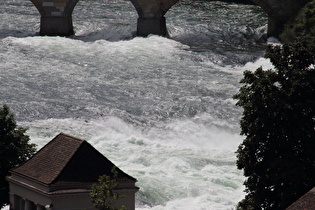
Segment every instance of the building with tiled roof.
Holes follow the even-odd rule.
[[[315,187],[314,187],[295,202],[286,209],[287,210],[315,210]]]
[[[89,196],[91,186],[96,183],[100,175],[113,175],[111,171],[115,165],[86,141],[61,133],[53,139],[26,162],[10,171],[11,175],[7,178],[10,185],[10,209],[17,210],[23,209],[28,210],[55,209],[53,210],[64,209],[94,209]],[[125,205],[129,209],[135,209],[135,193],[140,189],[135,186],[137,180],[121,170],[117,167],[119,186],[119,190],[125,197],[117,201],[117,206]]]

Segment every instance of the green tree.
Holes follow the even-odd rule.
[[[304,40],[308,42],[308,44],[313,45],[315,44],[315,0],[311,0],[302,8],[300,10],[297,14],[295,18],[291,19],[285,26],[283,31],[282,32],[279,37],[282,42],[285,43],[291,43],[295,41],[302,40]]]
[[[302,43],[296,43],[289,46],[268,46],[266,57],[270,59],[276,69],[263,71],[260,67],[254,72],[246,71],[241,81],[242,85],[238,94],[233,97],[238,100],[237,105],[244,109],[241,121],[241,134],[245,136],[244,140],[239,146],[237,152],[237,168],[243,170],[246,178],[244,183],[246,196],[238,205],[238,209],[284,209],[313,187],[315,186],[315,129],[315,55],[314,50]]]
[[[14,116],[10,111],[8,106],[4,105],[0,110],[0,207],[2,207],[9,202],[8,181],[7,183],[6,178],[9,174],[10,169],[17,166],[25,161],[35,153],[36,149],[36,145],[29,143],[29,136],[25,135],[27,129],[17,126]]]
[[[98,182],[100,183],[92,185],[92,190],[90,194],[91,199],[94,206],[96,208],[100,210],[126,210],[125,206],[118,208],[114,206],[115,201],[124,197],[124,196],[117,192],[117,188],[119,187],[119,183],[117,177],[118,177],[118,173],[116,167],[113,167],[112,171],[112,176],[107,175],[103,175],[99,177]]]

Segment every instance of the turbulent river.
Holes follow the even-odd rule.
[[[243,137],[239,135],[239,122],[242,112],[241,108],[235,106],[236,101],[231,98],[241,88],[239,83],[244,70],[254,70],[260,66],[270,66],[269,62],[263,58],[267,25],[267,17],[259,7],[252,5],[243,5],[216,1],[196,0],[183,0],[172,8],[165,16],[170,37],[150,36],[146,38],[134,37],[136,28],[137,14],[132,4],[126,0],[80,0],[73,12],[75,35],[69,38],[59,37],[40,37],[36,34],[39,30],[40,14],[29,0],[0,0],[0,103],[9,105],[19,125],[30,128],[27,133],[39,149],[59,133],[63,132],[86,140],[124,171],[138,179],[137,185],[140,189],[136,197],[136,206],[137,210],[148,209],[209,210],[226,209],[233,209],[239,200],[243,199],[243,173],[236,168],[236,157],[235,152]]]

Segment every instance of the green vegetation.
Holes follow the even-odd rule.
[[[264,70],[260,67],[254,72],[246,71],[241,81],[243,85],[238,94],[233,97],[238,100],[237,105],[244,109],[241,121],[241,134],[246,137],[237,150],[237,168],[243,170],[246,178],[245,185],[246,196],[238,205],[238,209],[284,209],[295,201],[309,190],[315,186],[315,179],[314,175],[315,167],[315,67],[315,59],[314,48],[309,48],[308,41],[282,46],[268,46],[266,57],[270,59],[274,66],[275,70]]]
[[[8,176],[10,169],[19,165],[24,162],[35,153],[36,149],[36,144],[29,144],[29,136],[25,135],[27,129],[17,126],[16,122],[13,115],[10,111],[8,106],[4,105],[0,110],[0,207],[2,207],[9,202],[9,194],[8,183],[6,180],[6,176]]]
[[[125,197],[117,192],[117,188],[119,187],[119,183],[117,177],[118,177],[118,173],[115,166],[114,168],[113,166],[112,172],[113,176],[104,175],[100,176],[98,180],[99,184],[95,184],[92,186],[92,190],[90,194],[91,199],[94,206],[96,208],[100,210],[126,210],[125,206],[118,208],[114,206],[115,201],[119,199]]]
[[[307,41],[310,44],[314,45],[315,41],[315,0],[312,0],[301,9],[298,13],[296,17],[292,20],[285,26],[283,31],[280,35],[280,40],[285,43],[290,43],[301,40]]]

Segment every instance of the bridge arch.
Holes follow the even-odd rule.
[[[40,35],[55,35],[68,36],[74,34],[72,19],[72,13],[76,4],[80,0],[30,0],[36,7],[41,14]],[[164,36],[167,35],[166,26],[166,21],[164,16],[170,8],[181,0],[130,0],[134,6],[138,14],[137,31],[137,35],[142,36],[146,36],[150,34],[155,34]],[[306,4],[310,0],[251,0],[263,9],[268,15],[268,36],[277,36],[285,22],[291,17],[294,16],[297,11]]]
[[[130,0],[131,2],[134,6],[140,18],[146,17],[148,18],[153,16],[156,17],[160,17],[164,16],[167,11],[175,4],[181,0],[158,0],[160,1],[152,0]]]
[[[296,14],[304,5],[310,1],[311,0],[250,0],[259,6],[267,13],[268,17],[268,27],[267,34],[269,37],[272,36],[278,37],[287,21],[289,20],[296,15]]]
[[[151,33],[151,34],[166,35],[166,27],[164,15],[171,7],[180,0],[130,0],[135,7],[138,13],[139,17],[138,21],[137,34],[141,36],[146,36]],[[260,7],[267,13],[268,17],[268,25],[267,36],[275,36],[277,37],[280,33],[285,23],[293,16],[297,13],[299,9],[303,7],[309,0],[250,0]]]
[[[42,2],[39,0],[30,0],[34,5],[37,9],[41,15],[44,14],[45,14],[45,10],[43,6],[42,7]]]
[[[253,2],[257,5],[261,7],[267,14],[267,15],[271,15],[272,13],[272,8],[270,4],[268,4],[268,2],[261,0],[250,0]]]

